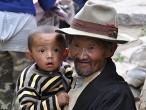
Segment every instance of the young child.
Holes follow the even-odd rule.
[[[35,63],[32,65],[23,70],[22,74],[20,76],[17,81],[16,88],[16,93],[17,97],[19,100],[20,105],[19,107],[23,110],[59,110],[65,105],[69,103],[69,97],[67,93],[70,89],[70,87],[72,80],[72,68],[67,63],[63,62],[64,58],[67,57],[67,53],[65,37],[61,34],[56,33],[55,31],[55,27],[51,26],[40,26],[38,27],[32,31],[28,39],[28,45],[29,51],[25,53],[29,59],[34,61]]]

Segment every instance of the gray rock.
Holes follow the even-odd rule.
[[[136,50],[133,52],[129,60],[131,63],[136,65],[142,67],[146,68],[146,45],[143,45],[141,46]]]
[[[119,17],[119,24],[122,25],[127,25],[125,26],[134,25],[146,25],[146,0],[89,0],[92,1],[97,2],[99,4],[105,4],[110,6],[115,7],[116,11],[117,10]]]

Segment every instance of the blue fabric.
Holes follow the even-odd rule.
[[[75,14],[76,13],[79,11],[81,11],[79,10],[83,7],[87,0],[73,0],[79,7],[79,8],[75,10]]]
[[[35,8],[33,2],[33,0],[0,0],[0,11],[6,11],[20,13],[18,12],[22,13],[26,13],[34,15],[36,14]],[[44,11],[46,11],[53,7],[56,1],[57,0],[39,0],[37,1],[41,4],[40,5]]]

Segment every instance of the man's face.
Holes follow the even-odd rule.
[[[104,47],[102,43],[98,40],[97,39],[83,36],[82,37],[76,36],[78,37],[73,37],[73,38],[70,43],[69,47],[70,53],[74,61],[75,68],[78,75],[83,76],[88,76],[98,71],[103,68],[105,64],[106,58],[110,56],[111,53],[110,53],[108,48]]]

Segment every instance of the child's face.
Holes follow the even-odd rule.
[[[65,50],[62,44],[56,40],[56,37],[57,33],[53,33],[47,34],[43,33],[39,33],[38,35],[37,33],[33,39],[32,44],[33,42],[32,46],[32,50],[31,54],[33,59],[37,64],[39,68],[45,71],[53,71],[59,68],[62,62],[63,58],[64,50]]]

